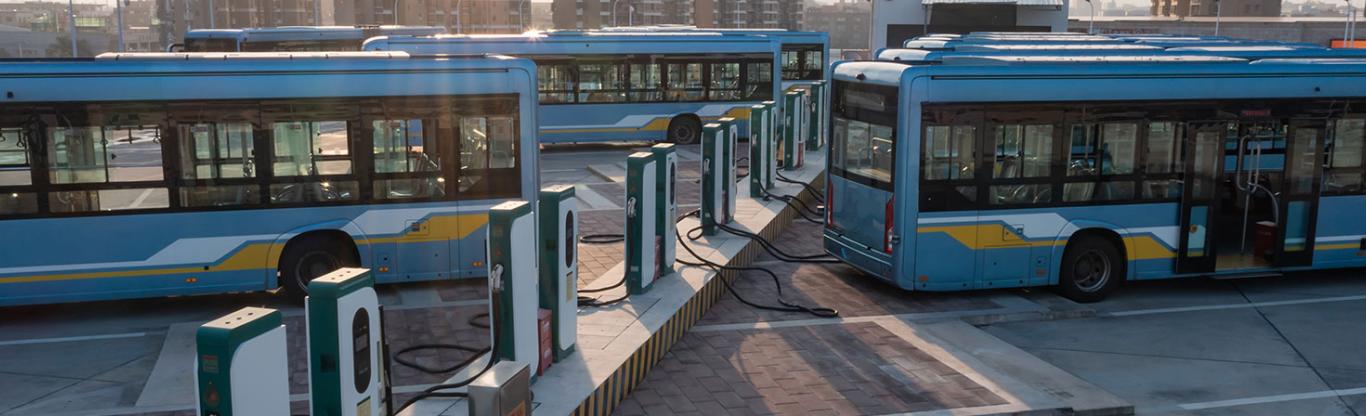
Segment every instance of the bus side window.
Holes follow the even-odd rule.
[[[241,180],[256,177],[256,167],[254,141],[254,124],[242,122],[195,122],[178,125],[179,136],[176,145],[179,149],[180,173],[180,205],[186,207],[230,206],[256,204],[260,202],[257,184]]]
[[[0,216],[31,214],[38,213],[37,194],[26,188],[32,184],[32,171],[30,151],[33,147],[29,137],[29,129],[5,127],[0,129]]]
[[[1366,119],[1356,118],[1343,118],[1335,121],[1330,143],[1327,148],[1328,152],[1328,165],[1323,175],[1323,182],[1322,193],[1327,194],[1355,194],[1363,192],[1363,157],[1366,153],[1363,149],[1363,137],[1366,133]]]
[[[169,193],[164,180],[160,122],[165,115],[144,107],[90,105],[53,118],[57,123],[47,128],[47,160],[48,180],[53,189],[49,194],[49,210],[54,213],[151,209],[169,207]]]

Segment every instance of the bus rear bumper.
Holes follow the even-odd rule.
[[[827,230],[823,234],[823,245],[826,252],[833,256],[858,269],[881,280],[894,284],[905,289],[911,288],[901,285],[894,277],[893,268],[887,255],[861,244],[849,240],[838,234]]]

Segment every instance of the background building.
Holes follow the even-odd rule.
[[[555,28],[566,29],[593,29],[607,26],[648,25],[668,24],[728,28],[778,28],[798,30],[802,27],[803,3],[797,0],[568,0],[554,0],[552,7]]]
[[[1220,14],[1225,17],[1256,16],[1268,17],[1281,15],[1281,0],[1276,0],[1151,0],[1150,14],[1156,16],[1213,16]],[[1220,10],[1216,11],[1216,5]]]
[[[976,31],[1067,31],[1067,20],[1068,0],[871,0],[873,24],[869,28],[873,49],[902,44],[903,40],[929,33],[966,33]]]
[[[829,33],[832,49],[868,49],[868,29],[871,24],[871,7],[866,0],[840,0],[834,4],[813,4],[807,7],[804,13],[804,30]]]
[[[1220,35],[1237,38],[1258,39],[1293,42],[1303,42],[1329,46],[1331,40],[1343,38],[1346,18],[1340,15],[1335,17],[1237,17],[1223,16],[1220,20]],[[1105,34],[1176,34],[1213,35],[1216,17],[1173,17],[1161,16],[1139,17],[1117,17],[1105,16],[1096,18],[1095,27],[1097,32]],[[1069,20],[1070,31],[1086,32],[1089,22],[1087,16]]]

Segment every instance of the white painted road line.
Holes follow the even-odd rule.
[[[1249,405],[1281,402],[1322,398],[1326,398],[1357,395],[1366,394],[1366,387],[1358,388],[1313,392],[1275,395],[1216,401],[1182,404],[1177,406],[1189,411]]]
[[[100,335],[65,337],[12,340],[6,341],[0,341],[0,346],[30,345],[37,344],[90,341],[99,340],[129,338],[142,337],[148,334],[144,332],[139,332],[135,333],[129,333]]]
[[[1366,300],[1366,294],[1353,296],[1331,297],[1295,300],[1228,304],[1149,309],[1105,313],[1102,315],[1116,317],[1159,314],[1202,311],[1283,306],[1322,303]]]

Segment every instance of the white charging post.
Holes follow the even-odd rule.
[[[383,343],[378,299],[373,287],[374,281],[368,269],[356,268],[341,268],[309,282],[309,294],[305,304],[307,322],[310,386],[310,402],[313,415],[362,416],[387,414],[383,392],[383,366],[386,354],[382,354]]]
[[[825,116],[827,113],[825,109],[826,102],[825,98],[825,86],[824,81],[817,81],[809,85],[808,90],[808,105],[810,112],[807,120],[807,124],[809,131],[806,144],[806,150],[811,151],[819,150],[825,143],[824,137],[826,129]]]
[[[577,238],[578,230],[575,188],[571,185],[558,185],[541,189],[539,194],[540,256],[540,307],[551,311],[552,344],[554,361],[558,362],[572,353],[576,342],[577,288]]]
[[[668,275],[675,271],[673,267],[676,260],[676,241],[678,209],[675,184],[677,179],[677,155],[674,144],[656,144],[651,149],[657,170],[656,177],[656,200],[658,204],[656,223],[656,233],[661,245],[659,260],[660,275]]]
[[[717,224],[724,224],[729,222],[726,209],[727,198],[725,194],[729,189],[724,182],[729,175],[725,172],[728,166],[724,162],[724,147],[728,140],[726,136],[728,128],[719,123],[709,123],[703,126],[702,143],[702,202],[699,214],[703,235],[711,236],[716,235],[718,231]]]
[[[660,204],[657,200],[656,182],[657,170],[655,157],[652,153],[638,152],[627,157],[626,216],[625,242],[626,246],[626,285],[630,294],[638,294],[646,292],[660,275],[659,264],[659,255],[662,251],[662,245],[656,229],[656,221]]]
[[[784,170],[794,170],[800,168],[804,160],[804,154],[805,136],[807,132],[806,121],[808,115],[806,95],[806,90],[793,90],[784,95],[784,106],[783,110],[784,120],[782,151]]]
[[[750,142],[749,168],[750,188],[750,196],[755,198],[764,197],[763,191],[773,187],[773,168],[775,164],[773,160],[773,113],[772,102],[765,102],[751,107],[749,120]]]
[[[492,331],[493,359],[517,362],[531,368],[538,368],[539,360],[538,311],[539,307],[538,288],[539,274],[536,253],[536,228],[535,213],[531,203],[523,200],[514,200],[501,203],[490,208],[487,239],[488,259],[489,314]]]
[[[290,414],[286,336],[281,314],[273,309],[248,307],[203,324],[196,332],[196,380],[197,414],[221,416],[280,415]]]

